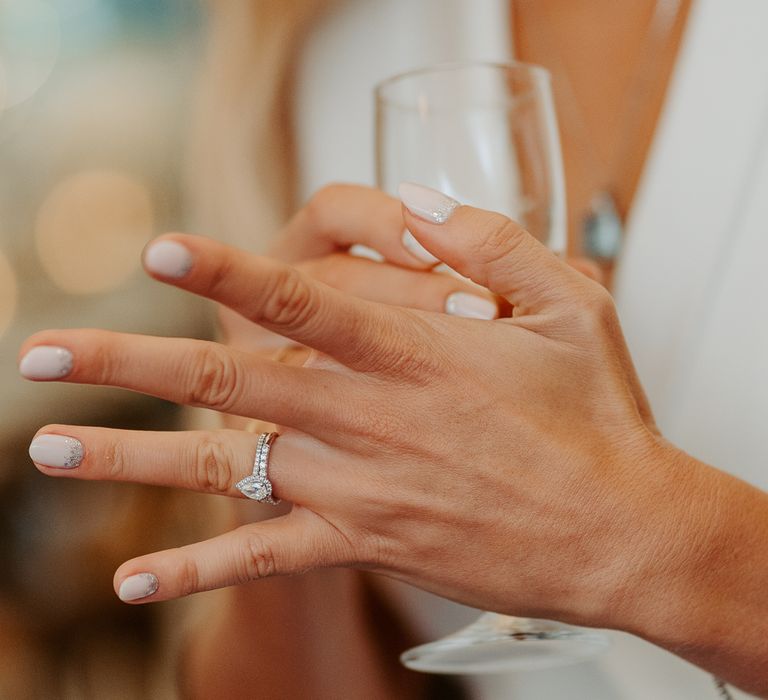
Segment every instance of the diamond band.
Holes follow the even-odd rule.
[[[269,454],[273,443],[278,436],[277,432],[260,433],[258,440],[252,474],[237,482],[235,486],[245,497],[261,502],[276,506],[281,500],[272,497],[272,485],[267,475]]]

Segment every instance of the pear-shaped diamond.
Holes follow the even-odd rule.
[[[248,498],[259,501],[264,501],[270,497],[272,491],[271,484],[267,479],[251,475],[243,479],[236,484],[236,488]]]

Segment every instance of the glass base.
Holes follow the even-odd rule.
[[[445,638],[410,649],[401,655],[400,660],[406,667],[417,671],[446,674],[480,674],[552,668],[586,661],[605,650],[609,644],[607,636],[599,632],[552,621],[511,617],[485,612],[476,622]]]

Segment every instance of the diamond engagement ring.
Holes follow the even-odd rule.
[[[273,444],[279,433],[269,432],[260,434],[258,439],[252,474],[237,482],[235,486],[240,492],[248,498],[264,503],[275,505],[280,504],[280,499],[272,498],[272,485],[267,476],[269,453]]]

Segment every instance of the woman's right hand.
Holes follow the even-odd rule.
[[[423,248],[404,227],[400,201],[375,189],[353,185],[336,184],[326,186],[313,195],[305,207],[297,212],[278,235],[269,250],[269,256],[292,265],[317,281],[358,297],[391,305],[430,311],[438,311],[458,316],[491,319],[505,314],[509,307],[504,301],[480,286],[450,274],[435,273],[432,269],[441,262]],[[290,344],[285,338],[270,332],[224,306],[219,306],[219,320],[225,343],[238,349],[269,354]],[[350,248],[361,245],[380,254],[381,262],[350,254]],[[574,266],[590,275],[595,274],[588,261],[575,261]],[[292,362],[299,361],[305,354],[292,355]]]
[[[330,184],[317,191],[280,231],[268,252],[271,257],[290,264],[315,280],[362,299],[426,311],[441,311],[450,315],[490,319],[509,315],[512,309],[507,300],[468,280],[439,270],[440,261],[425,249],[404,226],[400,201],[376,189],[358,185]],[[222,304],[218,306],[218,318],[223,342],[231,347],[272,357],[289,364],[301,364],[307,358],[308,350],[256,324]],[[569,258],[568,264],[594,281],[602,282],[602,272],[596,264],[585,258]],[[362,246],[379,255],[377,260],[352,254],[355,246]],[[242,422],[230,417],[224,419],[227,427],[239,427]],[[646,403],[641,389],[637,385],[638,401]]]

